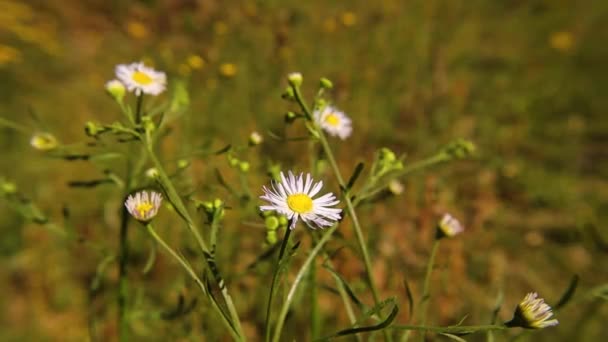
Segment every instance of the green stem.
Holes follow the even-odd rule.
[[[169,199],[179,214],[186,222],[186,226],[195,238],[203,254],[203,261],[207,269],[211,270],[208,258],[211,254],[210,250],[207,246],[198,229],[195,225],[183,201],[177,192],[173,184],[167,175],[162,164],[155,155],[151,141],[147,139],[145,141],[149,157],[158,171],[159,177]],[[215,272],[211,272],[212,276],[220,290],[230,314],[233,323],[240,340],[244,340],[244,337],[239,317],[231,297],[228,292],[227,286],[224,282]]]
[[[119,280],[118,299],[117,297],[118,305],[119,337],[120,341],[129,341],[128,326],[126,319],[126,300],[128,296],[127,270],[128,254],[128,231],[129,213],[123,204],[121,212],[121,219],[119,237]]]
[[[141,94],[137,96],[136,111],[135,124],[140,124],[141,122],[142,111],[143,98],[143,94]]]
[[[432,271],[435,259],[440,242],[440,239],[435,239],[428,262],[424,280],[423,288],[423,292],[421,300],[421,308],[420,312],[421,316],[421,325],[423,326],[426,324],[428,305],[430,298],[430,283]],[[424,341],[424,334],[421,335],[422,341]]]
[[[315,247],[311,252],[298,272],[284,302],[280,311],[272,341],[277,342],[280,340],[282,328],[291,303],[293,301],[296,290],[303,279],[315,257],[321,250],[324,245],[331,237],[334,231],[337,229],[338,225],[335,225],[328,229]]]
[[[156,241],[160,245],[182,266],[201,289],[203,293],[207,293],[207,288],[186,260],[181,257],[178,253],[169,246],[166,243],[155,231],[149,222],[146,226],[149,233]],[[222,322],[227,326],[228,330],[236,342],[243,340],[239,335],[225,315],[221,313],[221,309],[217,305],[215,301],[211,300],[210,301],[216,309],[220,311],[220,318],[222,318]]]
[[[367,248],[354,206],[348,192],[343,192],[342,196],[346,204],[348,213],[350,215],[362,255],[366,271],[367,280],[373,295],[374,303],[376,306],[380,301],[377,289],[373,278],[372,271],[371,262]],[[341,188],[345,189],[345,183],[328,142],[322,130],[317,128],[317,133],[325,154],[336,177]],[[298,87],[292,87],[294,91],[296,101],[298,102],[308,120],[312,122],[312,115],[308,107],[302,97]],[[392,340],[387,332],[383,330],[387,342]]]
[[[467,334],[486,331],[499,330],[505,330],[509,328],[504,325],[490,325],[468,326],[454,326],[442,327],[426,326],[422,325],[418,326],[414,325],[392,325],[388,328],[390,329],[414,331],[427,331],[439,333],[460,334]]]
[[[265,327],[265,341],[269,341],[270,337],[270,329],[271,313],[272,303],[274,295],[274,291],[277,279],[279,272],[280,265],[292,230],[288,227],[286,230],[282,243],[277,261],[277,263],[274,271],[268,300],[266,312]]]

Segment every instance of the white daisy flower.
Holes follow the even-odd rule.
[[[327,105],[321,109],[314,110],[313,115],[314,119],[320,127],[333,136],[338,136],[343,140],[350,136],[352,131],[352,121],[345,113],[332,106]]]
[[[129,213],[136,219],[140,221],[145,222],[149,221],[156,216],[162,202],[162,194],[152,191],[150,192],[150,196],[147,191],[137,192],[134,196],[131,195],[130,194],[125,202],[125,205]]]
[[[318,227],[323,228],[333,225],[335,221],[340,219],[341,209],[329,207],[340,203],[332,193],[328,193],[313,200],[313,196],[317,195],[323,186],[323,182],[319,181],[313,185],[313,181],[310,174],[306,174],[305,181],[302,173],[297,177],[290,171],[287,178],[281,171],[280,175],[281,181],[272,183],[272,189],[263,186],[264,194],[260,198],[269,202],[270,205],[266,205],[260,206],[260,210],[264,211],[269,210],[276,211],[281,214],[286,215],[291,222],[290,229],[294,228],[298,219],[302,219],[309,227],[314,229]]]
[[[449,214],[445,213],[441,220],[438,224],[438,238],[445,237],[453,237],[463,232],[464,228],[459,221]]]
[[[507,326],[514,327],[514,326],[532,329],[540,329],[552,326],[558,325],[559,323],[557,319],[551,319],[553,313],[551,307],[545,303],[543,298],[538,298],[538,294],[535,292],[531,292],[526,295],[522,302],[519,303],[515,311],[514,317],[510,322],[506,323]]]
[[[166,87],[166,76],[164,72],[157,71],[152,68],[146,67],[143,63],[139,62],[140,63],[122,64],[116,66],[116,76],[126,87],[130,91],[134,91],[137,96],[143,94],[158,95],[164,91]]]

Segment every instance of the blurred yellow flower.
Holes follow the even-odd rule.
[[[205,63],[205,61],[198,55],[193,54],[188,57],[187,62],[190,67],[191,68],[195,70],[201,69],[204,67]]]
[[[214,33],[218,35],[222,35],[226,33],[228,31],[228,27],[226,23],[222,21],[218,21],[214,23],[213,27]]]
[[[355,13],[349,11],[342,14],[341,18],[343,25],[349,27],[354,26],[357,22],[357,17]]]
[[[52,134],[45,132],[41,132],[33,135],[30,140],[30,145],[37,150],[42,151],[47,151],[55,149],[59,144],[56,138]]]
[[[560,31],[552,34],[549,40],[550,46],[555,49],[563,52],[567,52],[571,50],[574,44],[574,37],[572,33],[567,31]]]
[[[237,68],[235,64],[229,63],[224,63],[220,65],[220,69],[219,70],[221,75],[225,77],[231,77],[235,76],[237,72]]]
[[[21,54],[19,50],[10,46],[0,44],[0,66],[14,62],[17,62],[21,60]]]
[[[132,38],[137,39],[145,39],[149,34],[149,32],[145,25],[141,22],[136,20],[132,20],[127,23],[126,28],[127,32]]]

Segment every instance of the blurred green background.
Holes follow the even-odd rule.
[[[608,2],[552,0],[512,1],[383,0],[375,1],[223,1],[217,0],[75,1],[0,0],[0,116],[28,128],[24,132],[0,126],[0,176],[10,180],[52,218],[61,222],[62,208],[69,207],[74,227],[112,247],[117,231],[111,220],[122,200],[111,191],[69,188],[69,180],[95,178],[99,173],[85,164],[48,158],[28,145],[32,132],[51,131],[64,145],[84,140],[83,126],[87,120],[109,123],[121,118],[114,102],[104,94],[103,84],[114,76],[114,65],[140,60],[168,73],[170,88],[175,80],[186,80],[189,89],[188,134],[168,140],[177,146],[187,138],[190,145],[242,143],[254,129],[267,136],[259,156],[249,156],[262,176],[264,158],[269,156],[287,166],[307,167],[306,145],[275,143],[265,133],[282,129],[283,114],[289,107],[280,98],[288,71],[302,71],[307,95],[312,95],[321,76],[333,80],[332,101],[353,118],[354,134],[347,142],[333,141],[343,173],[349,174],[358,161],[372,160],[374,151],[384,145],[407,155],[406,163],[428,156],[453,139],[462,137],[474,141],[479,149],[474,159],[437,167],[404,180],[405,193],[361,210],[374,260],[374,269],[383,297],[397,296],[403,306],[397,322],[408,322],[403,276],[419,291],[437,212],[449,210],[462,220],[468,230],[462,237],[441,246],[430,311],[436,324],[453,324],[469,313],[466,324],[487,323],[499,290],[505,291],[505,304],[498,317],[509,320],[512,308],[529,291],[537,291],[552,305],[558,300],[575,273],[581,278],[574,301],[557,314],[560,326],[518,338],[533,341],[597,341],[608,335],[606,303],[589,292],[608,281],[608,234],[605,223],[608,218],[608,43]],[[0,203],[0,280],[0,340],[85,340],[88,335],[87,317],[95,315],[102,340],[115,338],[111,293],[103,300],[92,299],[86,292],[100,255],[63,242]],[[178,340],[188,335],[171,322],[133,327],[142,340]],[[264,234],[256,230],[251,243],[237,255],[224,255],[221,262],[242,271],[259,253]],[[262,307],[240,301],[249,334],[259,336]],[[343,258],[340,269],[348,280],[361,282],[362,264]],[[241,281],[236,300],[267,288],[254,282]],[[204,163],[194,169],[196,182],[213,182],[212,167]],[[348,326],[343,312],[324,327],[327,333]],[[202,197],[225,196],[221,189],[212,186]],[[166,274],[179,273],[170,260],[165,259]],[[253,176],[254,191],[267,179]],[[328,304],[320,308],[330,317],[334,308]],[[236,226],[234,233],[252,231],[247,226]],[[306,315],[293,319],[306,328]],[[110,273],[107,292],[115,287]]]

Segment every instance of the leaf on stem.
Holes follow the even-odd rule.
[[[391,298],[379,303],[367,313],[364,317],[369,317],[379,311],[387,305],[392,304],[393,306],[390,313],[383,321],[375,325],[353,328],[342,330],[336,333],[318,340],[316,341],[324,341],[338,337],[340,337],[366,332],[370,332],[384,329],[390,325],[396,317],[398,313],[399,309],[396,303],[395,298]]]
[[[364,163],[360,162],[359,162],[355,168],[355,169],[349,180],[346,185],[342,190],[345,193],[349,192],[352,188],[360,175],[364,168]]]
[[[557,310],[566,305],[572,298],[576,290],[578,284],[579,278],[579,277],[576,273],[571,279],[570,283],[568,287],[558,302],[554,307],[554,310]]]

